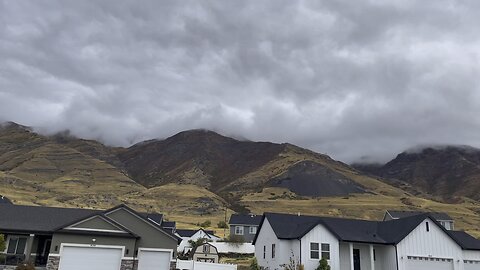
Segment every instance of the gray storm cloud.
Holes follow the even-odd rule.
[[[478,84],[480,72],[480,2],[443,0],[407,1],[383,0],[271,1],[128,1],[66,1],[2,0],[0,6],[0,119],[37,127],[46,132],[56,132],[68,129],[76,136],[101,140],[107,144],[126,146],[145,139],[164,138],[182,130],[197,128],[213,129],[224,134],[256,140],[292,143],[324,153],[347,162],[359,160],[386,160],[398,152],[418,144],[455,144],[480,146],[480,88]]]

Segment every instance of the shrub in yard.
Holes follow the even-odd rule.
[[[249,268],[251,270],[260,270],[260,268],[258,264],[257,259],[254,257],[252,260],[252,261]]]
[[[0,233],[0,249],[1,251],[5,250],[6,246],[5,245],[5,240],[4,235],[1,235]]]
[[[284,270],[304,270],[304,265],[302,265],[297,259],[296,260],[294,255],[292,252],[292,256],[289,258],[289,262],[286,264],[281,265],[281,268],[282,266]]]
[[[225,239],[225,243],[226,242],[234,244],[240,244],[244,242],[244,237],[239,235],[233,235],[231,233],[227,239]]]
[[[220,228],[228,228],[228,226],[226,222],[224,221],[220,221],[219,223],[218,221],[217,227]]]
[[[206,221],[200,224],[200,226],[206,228],[206,227],[210,227],[211,225],[211,221],[209,220]]]
[[[318,270],[330,270],[331,268],[328,263],[328,261],[324,258],[323,257],[320,261],[319,266],[315,269]]]
[[[34,264],[30,263],[22,263],[20,264],[14,269],[19,270],[35,270],[35,268]]]

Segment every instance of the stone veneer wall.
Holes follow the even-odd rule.
[[[46,269],[49,270],[58,270],[59,268],[60,257],[58,256],[49,256],[48,259]]]
[[[137,265],[136,265],[134,260],[122,260],[121,265],[121,266],[120,270],[135,270],[137,269]]]

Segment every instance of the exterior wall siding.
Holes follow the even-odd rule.
[[[235,232],[235,227],[237,226],[241,226],[244,228],[243,231],[243,235],[238,235],[243,237],[245,242],[253,242],[254,239],[256,234],[251,234],[250,231],[250,227],[256,227],[258,231],[258,226],[247,225],[243,225],[239,224],[238,225],[232,224],[229,225],[230,229],[230,235],[236,235]]]
[[[299,252],[300,248],[300,240],[281,240],[277,238],[272,228],[267,219],[265,219],[263,224],[262,229],[259,233],[255,247],[255,255],[260,266],[267,268],[267,266],[270,270],[281,269],[281,264],[288,264],[290,257],[300,262],[300,256]],[[272,244],[275,244],[275,258],[272,259]],[[265,260],[263,256],[264,250],[264,246],[266,249],[266,255]]]
[[[112,230],[121,230],[99,217],[93,217],[95,218],[90,219],[75,225],[74,228],[84,228],[93,229]]]
[[[177,240],[162,232],[152,226],[145,221],[139,218],[132,214],[128,211],[120,208],[110,213],[107,213],[107,216],[127,228],[141,237],[137,245],[138,248],[158,248],[169,249],[173,250],[176,257],[177,247]]]
[[[350,251],[350,247],[349,243],[340,243],[339,246],[339,269],[342,270],[351,270]]]
[[[377,270],[395,270],[397,269],[396,260],[396,256],[395,247],[393,246],[374,246],[375,251],[376,255],[375,268]]]
[[[397,245],[398,254],[399,270],[406,270],[407,261],[407,257],[410,256],[431,257],[438,258],[453,259],[455,270],[463,270],[463,253],[461,248],[441,229],[432,221],[430,219],[426,219],[404,239]],[[429,222],[429,231],[426,230],[426,222]]]
[[[302,261],[303,265],[305,266],[305,270],[313,270],[317,268],[319,264],[319,259],[310,259],[310,243],[314,242],[319,243],[320,247],[322,243],[328,243],[330,246],[330,257],[329,264],[331,267],[331,269],[339,269],[340,265],[339,248],[339,242],[337,238],[327,230],[324,226],[319,224],[309,232],[301,239]],[[320,259],[321,257],[321,251],[320,253]]]

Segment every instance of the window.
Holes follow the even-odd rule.
[[[7,250],[7,254],[18,254],[18,255],[26,253],[25,252],[27,238],[23,237],[17,237],[11,236],[13,237],[10,237]]]
[[[257,232],[257,227],[253,226],[251,227],[249,227],[249,233],[252,234],[256,234]]]
[[[263,249],[263,259],[266,259],[266,246],[264,246]]]
[[[206,245],[203,245],[203,253],[210,253],[210,246],[208,244],[204,244]]]
[[[319,243],[312,243],[314,242],[310,243],[310,258],[313,259],[319,259]]]
[[[243,235],[244,233],[244,227],[242,226],[235,226],[235,234],[238,235]]]
[[[426,222],[426,231],[429,232],[429,222]]]
[[[321,252],[322,250],[321,256],[322,254],[322,259],[330,260],[330,244],[324,243],[322,243],[321,246]]]
[[[272,244],[272,258],[275,258],[275,244]]]

